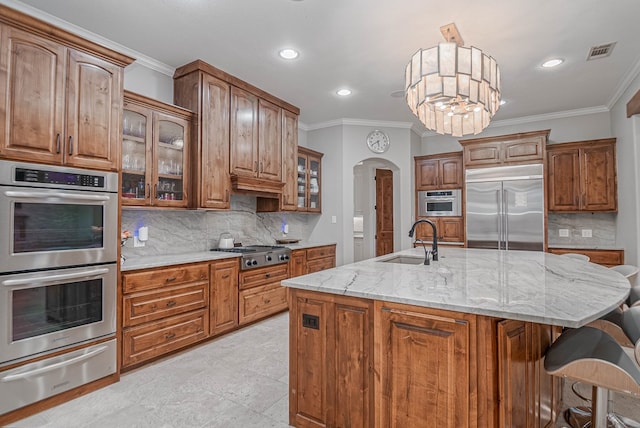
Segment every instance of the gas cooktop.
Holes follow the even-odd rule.
[[[250,269],[288,262],[291,251],[289,248],[283,246],[261,245],[252,245],[229,248],[214,248],[210,251],[218,251],[238,253],[242,254],[241,267],[242,270]]]

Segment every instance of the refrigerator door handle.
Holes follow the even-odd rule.
[[[502,196],[502,191],[497,189],[496,194],[498,201],[498,237],[497,248],[498,250],[502,249],[504,241],[503,232],[503,224],[502,209],[503,205]]]
[[[505,249],[508,250],[509,236],[509,232],[508,221],[509,223],[508,214],[508,198],[507,189],[504,189],[503,192],[502,202],[503,202],[502,210],[504,222],[504,237]]]

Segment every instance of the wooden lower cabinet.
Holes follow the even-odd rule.
[[[561,396],[561,379],[548,376],[544,371],[542,358],[545,351],[561,332],[561,328],[512,320],[505,320],[498,323],[498,364],[500,400],[500,427],[543,427],[557,417],[556,411],[559,407]]]
[[[448,427],[453,428],[469,426],[471,416],[470,395],[472,388],[470,372],[471,368],[470,330],[475,326],[475,316],[466,314],[431,310],[414,311],[403,306],[376,302],[375,338],[376,346],[375,372],[380,374],[376,387],[381,392],[376,395],[376,427]]]
[[[435,223],[438,234],[438,242],[464,242],[464,217],[418,217],[429,219]],[[415,240],[432,241],[433,239],[433,230],[429,224],[421,223],[416,226]]]
[[[209,336],[209,263],[175,266],[124,273],[122,281],[123,286],[122,309],[122,368],[133,366],[205,339]]]
[[[122,347],[123,355],[122,367],[130,366],[165,354],[202,340],[208,336],[208,325],[209,317],[205,310],[199,310],[131,328],[124,330]]]
[[[334,295],[318,297],[317,293],[295,291],[290,294],[290,377],[289,424],[298,427],[371,427],[373,420],[373,374],[372,367],[373,345],[373,302],[364,300]]]
[[[608,267],[624,264],[624,250],[577,249],[565,248],[548,248],[549,253],[561,255],[561,254],[574,253],[583,254],[589,256],[590,262],[602,265]]]
[[[336,244],[293,250],[290,257],[289,268],[291,278],[328,269],[335,267],[336,261]]]
[[[547,375],[543,369],[542,358],[546,349],[561,332],[557,327],[456,312],[294,289],[289,292],[290,318],[290,367],[289,424],[298,427],[487,427],[516,427],[539,428],[553,425],[560,405],[560,380]]]
[[[237,259],[233,259],[228,261],[220,261],[210,264],[210,335],[215,335],[235,329],[238,325],[238,281],[239,263]]]
[[[281,264],[240,272],[239,279],[239,312],[238,317],[240,326],[266,317],[286,309],[287,307],[286,289],[280,285],[280,281],[289,278],[288,264]]]

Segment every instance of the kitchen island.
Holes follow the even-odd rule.
[[[625,300],[630,285],[622,275],[601,266],[543,252],[507,251],[440,248],[440,260],[427,265],[414,264],[424,258],[423,249],[417,248],[284,281],[283,285],[290,287],[290,424],[299,427],[328,426],[425,427],[535,427],[552,426],[560,401],[560,382],[544,373],[542,358],[546,349],[565,327],[578,327],[602,316]]]

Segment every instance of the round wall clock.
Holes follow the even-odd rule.
[[[388,135],[382,131],[378,130],[375,130],[368,134],[366,139],[367,145],[370,150],[375,153],[383,153],[387,151],[390,145],[390,141]]]

